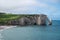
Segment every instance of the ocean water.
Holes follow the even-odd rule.
[[[0,40],[60,40],[60,20],[54,20],[53,22],[52,20],[52,25],[50,27],[49,25],[45,26],[39,26],[35,25],[31,26],[27,26],[21,27],[19,26],[12,28],[1,31],[0,32]]]

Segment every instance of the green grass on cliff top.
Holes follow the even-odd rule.
[[[18,20],[17,19],[22,17],[23,16],[12,14],[0,14],[0,24],[5,24],[6,21],[14,20]]]
[[[0,22],[1,22],[4,21],[2,22],[12,20],[16,19],[20,17],[19,15],[7,14],[2,14],[4,15],[0,15]]]
[[[31,15],[22,15],[12,14],[0,13],[0,25],[2,22],[2,24],[6,22],[6,21],[15,20],[16,20],[22,17],[27,16],[33,16]]]

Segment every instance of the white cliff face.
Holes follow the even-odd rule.
[[[37,19],[37,25],[40,25],[41,23],[40,15]]]
[[[47,15],[41,14],[37,17],[37,25],[46,25],[46,23],[48,22],[49,25],[51,25],[52,23],[51,19],[48,19]],[[48,21],[46,22],[46,21]]]
[[[9,21],[8,23],[12,24],[12,23],[16,24],[21,25],[25,26],[23,25],[46,25],[46,21],[47,19],[50,25],[52,23],[51,20],[48,19],[47,15],[41,14],[40,15],[36,15],[27,17],[23,17],[19,19],[14,22],[15,21],[11,22]],[[16,22],[17,23],[15,23],[15,22]]]
[[[19,25],[24,25],[25,23],[24,22],[24,18],[20,18],[22,19],[19,19]]]
[[[51,18],[48,24],[51,25],[52,25],[52,21]]]
[[[46,23],[46,18],[47,20],[46,15],[42,14],[41,14],[37,17],[37,25],[45,25]]]

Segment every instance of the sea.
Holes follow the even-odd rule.
[[[60,40],[60,20],[53,20],[52,23],[52,25],[40,26],[35,25],[25,26],[21,27],[23,26],[18,26],[11,28],[0,31],[0,40]]]

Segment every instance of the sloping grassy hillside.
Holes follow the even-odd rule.
[[[10,14],[4,14],[0,15],[0,24],[5,24],[5,22],[11,20],[15,20],[21,17],[20,15]]]
[[[0,24],[5,24],[6,22],[7,21],[20,19],[21,17],[30,16],[34,16],[32,15],[24,15],[14,14],[10,14],[0,13]]]

